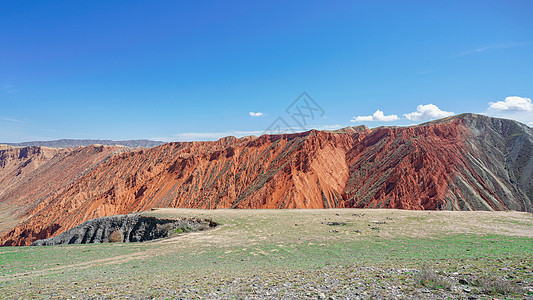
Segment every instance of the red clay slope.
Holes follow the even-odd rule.
[[[27,212],[41,201],[58,193],[70,183],[108,157],[119,152],[128,151],[128,148],[111,146],[93,146],[70,149],[51,148],[31,146],[22,148],[8,147],[0,150],[0,233],[9,229],[32,214]]]
[[[0,238],[0,245],[27,245],[35,240],[55,235],[92,218],[140,211],[155,207],[225,208],[314,208],[347,207],[471,210],[512,210],[531,211],[533,156],[531,128],[513,121],[468,114],[418,126],[403,128],[389,127],[328,132],[313,131],[289,135],[266,135],[259,137],[238,139],[230,137],[214,142],[171,143],[154,148],[114,155],[70,183],[63,189],[41,201],[25,214],[26,220]]]

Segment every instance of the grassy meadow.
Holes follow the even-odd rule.
[[[146,215],[162,217],[194,217],[211,218],[221,225],[209,231],[180,234],[167,239],[141,243],[92,244],[39,247],[0,247],[0,298],[95,298],[228,299],[298,298],[323,299],[408,299],[412,298],[431,299],[533,299],[533,214],[517,212],[471,212],[340,209],[314,210],[205,210],[164,208],[142,213]]]

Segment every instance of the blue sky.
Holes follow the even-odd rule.
[[[453,113],[472,112],[507,117],[533,125],[533,34],[532,1],[275,1],[1,1],[0,6],[0,143],[64,138],[193,140],[214,139],[227,135],[262,134],[279,116],[289,124],[293,121],[284,111],[303,91],[307,92],[323,110],[323,116],[315,115],[304,128],[326,129],[364,124],[370,126],[414,124]]]

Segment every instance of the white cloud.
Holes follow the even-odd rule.
[[[416,121],[434,119],[442,118],[450,116],[455,113],[444,111],[439,108],[433,104],[429,104],[425,105],[417,105],[417,111],[406,114],[403,115],[409,120]]]
[[[152,137],[151,139],[164,141],[167,142],[180,141],[178,142],[185,141],[210,141],[217,140],[223,137],[231,136],[240,137],[251,135],[261,135],[264,131],[244,131],[230,130],[232,131],[216,132],[191,132],[181,133],[168,137]]]
[[[342,126],[338,124],[333,124],[335,125],[323,125],[309,126],[313,129],[320,130],[335,130],[341,128]]]
[[[8,94],[16,93],[20,91],[21,90],[16,89],[13,85],[9,84],[2,84],[1,87],[2,91]]]
[[[472,50],[466,51],[460,54],[460,56],[475,54],[484,52],[489,50],[498,49],[510,48],[523,46],[531,44],[530,42],[525,42],[521,43],[505,43],[492,45],[480,47]]]
[[[389,122],[398,120],[399,119],[397,115],[384,115],[383,111],[382,111],[378,109],[373,115],[369,116],[359,116],[355,117],[351,120],[349,121],[354,122],[375,121]]]
[[[264,113],[260,112],[249,112],[249,115],[253,117],[260,117],[265,115]]]
[[[503,101],[493,102],[489,102],[489,109],[497,111],[512,111],[516,112],[521,111],[533,111],[533,105],[530,98],[512,96],[507,98]]]
[[[0,117],[0,120],[6,121],[10,122],[23,123],[24,121],[16,119],[3,117]]]

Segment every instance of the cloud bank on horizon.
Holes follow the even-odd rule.
[[[354,122],[375,121],[379,121],[388,122],[395,121],[399,119],[397,115],[384,115],[384,112],[378,109],[373,115],[369,116],[359,116],[355,117],[351,120],[349,121]]]
[[[489,102],[488,107],[482,114],[488,115],[490,116],[511,119],[527,124],[529,126],[533,126],[533,104],[530,98],[517,96],[508,96],[502,101]]]
[[[435,119],[442,118],[454,115],[454,112],[450,112],[442,110],[437,106],[433,104],[429,104],[425,105],[418,105],[416,111],[408,113],[402,115],[407,119],[413,121],[419,121]],[[391,122],[401,120],[398,116],[394,114],[390,115],[385,115],[382,111],[378,109],[373,115],[369,116],[357,116],[350,120],[352,122],[363,122],[372,121]]]
[[[371,115],[367,115],[355,116],[349,121],[353,123],[357,122],[361,123],[370,122],[394,122],[404,120],[408,120],[414,122],[419,122],[433,120],[452,116],[457,113],[440,109],[436,104],[431,104],[418,105],[415,111],[403,114],[404,119],[395,114],[386,115],[382,110],[378,109]],[[497,117],[502,117],[510,119],[516,119],[530,126],[533,126],[533,108],[533,104],[530,98],[514,96],[505,97],[504,101],[489,102],[487,111],[479,114],[484,114]],[[233,131],[213,132],[190,132],[177,134],[171,137],[158,137],[157,140],[170,141],[214,140],[228,136],[234,136],[239,137],[264,134],[268,132],[260,130],[243,131],[241,130],[231,130]],[[318,125],[307,128],[302,128],[301,131],[312,129],[323,130],[330,130],[339,129],[345,125],[336,124],[334,125]],[[262,112],[248,112],[251,117],[262,117],[268,115]],[[412,123],[408,125],[416,125]]]
[[[533,105],[530,98],[521,97],[515,96],[507,97],[504,101],[489,102],[489,109],[496,111],[507,111],[516,112],[525,111],[529,112],[533,111]]]
[[[508,96],[503,101],[489,102],[488,107],[484,112],[479,113],[491,116],[500,117],[517,120],[517,121],[525,123],[529,125],[533,125],[533,104],[530,98],[515,96]],[[416,111],[403,114],[406,119],[412,121],[425,121],[448,117],[455,115],[455,112],[447,111],[443,110],[436,105],[432,104],[428,104],[424,105],[418,105]],[[379,108],[372,116],[357,116],[350,120],[350,122],[372,122],[376,121],[383,122],[392,122],[402,120],[396,114],[386,115]]]
[[[431,104],[417,106],[417,111],[409,113],[404,115],[408,120],[415,121],[428,120],[448,117],[453,115],[456,113],[441,110],[440,108],[435,105]]]

